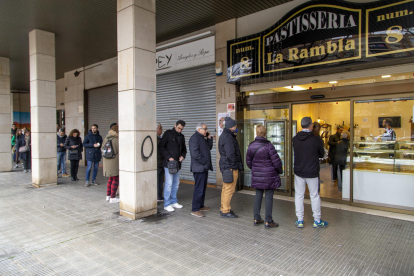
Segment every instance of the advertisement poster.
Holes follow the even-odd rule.
[[[234,112],[235,110],[235,103],[228,103],[227,106],[227,112]]]
[[[225,117],[231,117],[231,113],[227,112],[229,113],[218,113],[218,135],[219,137],[222,133],[225,127]]]

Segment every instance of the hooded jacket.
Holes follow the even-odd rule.
[[[103,142],[102,136],[99,135],[99,130],[95,135],[90,129],[89,134],[85,136],[84,140],[83,145],[85,148],[85,157],[87,161],[95,162],[99,162],[102,158],[102,154],[101,149]],[[99,147],[94,147],[95,142],[96,143],[100,143]]]
[[[222,173],[226,170],[231,169],[243,171],[243,166],[240,149],[237,141],[236,136],[232,131],[227,128],[225,128],[219,139],[219,149],[220,157],[219,166]]]
[[[253,188],[260,189],[275,189],[281,187],[281,180],[279,175],[283,173],[282,163],[280,158],[275,148],[272,143],[263,137],[257,136],[255,140],[249,145],[246,156],[246,164],[252,171],[252,179],[251,184]],[[256,151],[256,155],[253,158]],[[259,149],[260,145],[262,147]]]
[[[116,155],[114,156],[116,157],[111,159],[103,158],[103,175],[106,177],[110,177],[119,176],[119,141],[118,134],[116,131],[110,130],[104,140],[102,144],[105,145],[108,140],[111,140],[112,145],[112,149]]]
[[[300,177],[305,178],[315,178],[319,176],[319,158],[322,158],[324,155],[324,149],[323,145],[322,140],[311,132],[299,131],[293,139],[294,159],[294,174]]]

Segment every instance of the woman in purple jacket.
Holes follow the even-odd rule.
[[[256,189],[256,194],[254,206],[254,225],[256,226],[265,222],[261,219],[260,212],[263,195],[264,191],[266,195],[265,202],[266,214],[265,221],[266,219],[265,228],[271,228],[276,227],[279,225],[273,221],[272,217],[273,195],[275,189],[281,187],[281,180],[279,175],[283,173],[282,163],[279,156],[272,143],[266,139],[266,129],[262,124],[256,127],[257,138],[248,147],[246,158],[246,164],[252,171],[252,187]]]

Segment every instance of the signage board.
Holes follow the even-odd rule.
[[[245,37],[227,41],[227,58],[228,82],[235,82],[247,78],[255,78],[315,69],[316,68],[337,66],[349,64],[372,62],[389,58],[414,56],[414,0],[398,1],[382,1],[361,4],[332,0],[320,0],[305,3],[292,10],[274,25],[268,29],[262,32]]]

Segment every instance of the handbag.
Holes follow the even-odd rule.
[[[28,146],[23,146],[19,148],[19,153],[23,153],[28,151],[29,150]]]
[[[231,169],[228,169],[224,170],[222,174],[224,184],[225,183],[232,183],[234,179],[233,176],[233,171]]]
[[[170,174],[176,174],[178,171],[178,161],[174,160],[173,161],[169,161],[168,164],[168,170]]]

